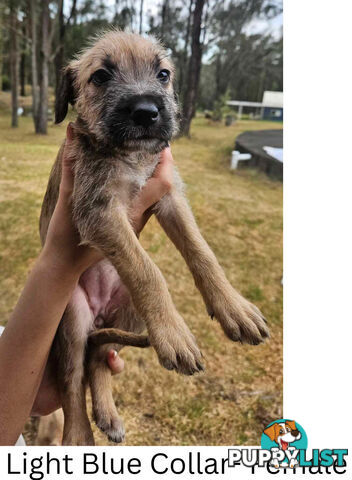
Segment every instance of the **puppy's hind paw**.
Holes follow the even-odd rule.
[[[120,443],[124,441],[125,437],[125,431],[124,427],[123,422],[117,415],[99,414],[97,416],[96,412],[94,415],[95,421],[98,427],[102,432],[106,434],[110,441],[116,443]]]

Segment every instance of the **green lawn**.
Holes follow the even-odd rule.
[[[126,445],[259,445],[263,426],[282,415],[282,184],[252,170],[243,170],[233,173],[229,169],[229,160],[236,136],[243,131],[270,128],[281,128],[281,124],[244,120],[231,127],[213,124],[201,117],[193,122],[192,139],[180,139],[174,142],[172,148],[175,160],[186,184],[189,199],[202,233],[214,251],[232,283],[246,296],[260,307],[269,321],[272,338],[265,344],[257,347],[235,344],[226,339],[217,323],[210,320],[185,264],[154,219],[150,221],[141,237],[142,244],[165,275],[175,303],[196,337],[205,357],[206,373],[190,378],[182,377],[159,366],[155,353],[150,349],[143,351],[127,348],[121,352],[126,362],[125,370],[114,382],[114,392],[117,405],[126,427]],[[31,118],[21,118],[19,129],[9,129],[10,119],[8,112],[0,116],[0,324],[6,324],[30,269],[40,249],[38,223],[40,208],[50,169],[65,133],[65,125],[50,127],[47,137],[33,134],[33,127]],[[105,436],[96,431],[97,444],[106,444]]]

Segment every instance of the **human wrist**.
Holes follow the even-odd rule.
[[[73,262],[66,258],[58,252],[55,251],[49,247],[45,246],[44,247],[39,256],[36,264],[38,268],[43,269],[53,275],[58,277],[63,280],[66,280],[72,282],[77,282],[84,269],[80,266],[78,262]]]

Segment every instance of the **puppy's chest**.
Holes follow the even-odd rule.
[[[85,177],[84,181],[90,184],[90,188],[86,188],[86,195],[93,193],[91,199],[97,198],[103,196],[107,199],[112,196],[116,196],[124,203],[129,204],[140,191],[147,181],[153,174],[155,168],[159,161],[159,155],[154,155],[141,153],[137,152],[126,156],[118,156],[102,159],[97,159],[95,162],[91,161],[80,170],[80,178]]]
[[[130,162],[119,162],[118,167],[118,172],[117,176],[118,180],[118,185],[121,187],[129,186],[132,195],[140,191],[140,190],[146,183],[148,179],[152,176],[157,164],[160,159],[156,156],[146,156],[144,157],[140,157],[136,161]]]

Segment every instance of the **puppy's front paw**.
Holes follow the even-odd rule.
[[[125,431],[124,427],[123,422],[120,417],[116,414],[110,414],[107,412],[94,411],[94,418],[97,425],[100,430],[108,436],[109,440],[116,443],[120,443],[124,441],[125,437]]]
[[[270,465],[271,465],[275,468],[279,469],[280,465],[277,459],[274,459],[270,461]]]
[[[245,299],[231,287],[226,294],[218,295],[212,306],[208,306],[208,311],[211,317],[215,316],[221,325],[225,333],[231,340],[235,341],[244,342],[253,345],[257,345],[262,342],[269,336],[269,332],[265,318],[257,307]]]
[[[181,317],[176,312],[174,317],[168,321],[164,321],[162,327],[159,325],[155,331],[149,331],[151,343],[157,352],[160,364],[169,370],[175,370],[179,373],[190,375],[204,370],[202,363],[202,355],[196,343],[193,335],[188,328]]]

